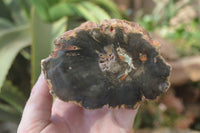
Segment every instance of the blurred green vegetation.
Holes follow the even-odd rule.
[[[151,14],[143,14],[142,10],[139,11],[136,16],[135,21],[142,25],[147,31],[156,32],[154,31],[159,30],[159,33],[162,37],[167,38],[173,41],[176,43],[175,48],[176,46],[178,52],[180,56],[185,56],[199,54],[200,52],[200,18],[198,17],[197,17],[186,23],[182,22],[177,23],[176,26],[171,26],[170,21],[175,17],[176,17],[180,10],[194,2],[196,0],[188,0],[188,1],[177,6],[177,3],[181,1],[177,0],[170,0],[166,3],[162,1],[158,0],[154,0],[154,1],[156,5]]]
[[[148,104],[147,102],[143,103],[141,107],[139,108],[138,113],[136,117],[135,122],[133,127],[136,129],[141,128],[155,128],[168,127],[172,128],[176,126],[178,121],[185,117],[183,115],[178,113],[173,109],[165,109],[163,110],[161,106],[162,106],[162,103],[157,103],[154,101],[148,101]]]
[[[197,55],[200,55],[200,20],[199,16],[188,18],[187,22],[181,21],[177,21],[176,25],[171,23],[174,18],[177,19],[179,13],[184,11],[183,9],[187,6],[191,6],[189,5],[196,0],[187,0],[187,2],[179,4],[181,0],[170,0],[166,3],[162,1],[158,0],[153,0],[155,4],[155,7],[150,14],[144,14],[143,9],[139,10],[134,19],[137,22],[148,31],[152,33],[157,34],[162,37],[167,39],[170,43],[174,45],[179,56],[182,57]],[[134,127],[135,129],[142,128],[153,128],[158,127],[156,128],[165,127],[176,128],[179,124],[183,125],[189,121],[191,117],[183,115],[183,113],[178,112],[171,108],[162,110],[161,103],[149,102],[145,102],[139,110],[135,120]],[[200,82],[196,82],[194,83],[190,83],[183,86],[189,89],[191,86],[198,89],[200,88]],[[192,125],[191,128],[196,130],[200,130],[199,118],[197,118]],[[184,15],[182,13],[182,17],[186,16],[187,9]],[[193,14],[188,13],[189,16]],[[198,106],[199,104],[195,105]],[[182,91],[184,94],[183,90]]]
[[[166,37],[173,39],[177,45],[176,47],[180,56],[185,56],[199,54],[200,52],[200,18],[197,18],[187,24],[181,24],[180,27],[177,28],[175,32],[166,34]]]

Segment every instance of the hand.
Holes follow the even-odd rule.
[[[18,128],[18,133],[127,133],[131,132],[134,120],[137,110],[131,110],[120,108],[122,109],[111,109],[106,106],[100,109],[90,110],[85,109],[73,103],[64,102],[56,98],[55,102],[53,103],[52,97],[49,93],[49,89],[45,80],[43,74],[41,74],[37,82],[33,88],[29,99],[25,107],[21,121]]]

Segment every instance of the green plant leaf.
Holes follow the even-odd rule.
[[[7,19],[10,21],[13,21],[11,13],[8,7],[8,5],[7,7],[3,0],[0,0],[0,17]]]
[[[0,119],[1,121],[5,121],[10,122],[19,123],[21,115],[22,114],[18,112],[14,109],[6,104],[4,104],[0,103]]]
[[[64,16],[71,16],[75,15],[76,12],[74,10],[75,6],[74,8],[74,4],[68,3],[60,3],[58,4],[57,4],[51,7],[49,10],[50,15],[52,19],[52,21],[57,20]]]
[[[32,76],[31,74],[32,85],[34,84],[38,77],[41,71],[41,60],[47,57],[51,52],[53,45],[53,41],[56,37],[60,35],[66,30],[66,26],[67,20],[68,19],[64,18],[53,23],[48,23],[41,20],[33,8],[31,16],[31,23],[32,41],[32,46],[31,53],[32,51],[31,58],[31,66]]]
[[[20,50],[25,47],[31,44],[30,43],[30,42],[29,25],[24,25],[26,26],[20,26],[13,28],[7,29],[9,30],[4,30],[0,31],[0,69],[0,88],[1,88],[7,74],[10,67],[11,66],[14,59]]]
[[[6,30],[13,27],[13,24],[8,20],[0,17],[0,30],[3,31],[1,30]]]
[[[8,103],[9,104],[19,112],[21,113],[23,112],[23,108],[26,102],[26,99],[22,92],[20,92],[18,88],[13,85],[10,81],[5,81],[3,86],[1,90],[0,96],[0,100],[1,99]]]
[[[62,0],[48,0],[48,2],[50,5],[51,6],[52,6],[58,3],[64,1]]]
[[[24,25],[28,23],[28,18],[27,18],[25,10],[22,9],[20,4],[19,0],[11,0],[13,1],[8,4],[7,3],[7,7],[8,7],[11,14],[13,21],[11,21],[17,25],[21,25],[25,24]]]
[[[115,18],[122,19],[122,17],[118,7],[117,6],[114,2],[110,0],[92,0],[90,1],[94,1],[96,4],[100,6],[108,12],[112,18]]]
[[[24,0],[19,0],[21,6],[25,13],[28,19],[29,18],[30,20],[30,1]]]
[[[97,18],[94,16],[92,12],[91,12],[82,5],[80,4],[76,4],[75,9],[78,14],[83,17],[87,20],[95,22],[98,22]]]
[[[31,4],[35,7],[36,12],[39,14],[40,18],[46,21],[51,21],[50,15],[49,14],[49,10],[50,6],[48,2],[48,0],[31,0]]]
[[[109,15],[105,12],[105,10],[100,7],[99,6],[87,1],[85,1],[81,3],[84,7],[90,11],[94,16],[97,16],[95,17],[99,20],[97,21],[101,21],[105,19],[111,19]]]

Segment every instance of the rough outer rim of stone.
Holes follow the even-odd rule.
[[[144,28],[143,28],[138,24],[133,22],[129,22],[125,20],[112,19],[110,20],[106,20],[102,21],[99,25],[93,22],[91,22],[89,21],[82,24],[78,27],[73,30],[68,31],[63,34],[59,37],[55,39],[54,44],[55,44],[55,48],[53,50],[52,54],[50,54],[47,58],[42,60],[41,63],[42,69],[43,71],[49,87],[50,89],[50,93],[55,96],[57,95],[54,93],[53,86],[51,82],[51,79],[48,78],[44,66],[45,61],[50,59],[52,58],[56,58],[59,51],[62,50],[65,44],[60,42],[61,39],[68,40],[72,37],[76,37],[76,35],[79,31],[83,30],[88,31],[98,28],[98,29],[101,28],[100,30],[101,32],[106,34],[107,31],[104,29],[108,26],[113,27],[117,27],[122,28],[124,33],[137,33],[141,35],[143,39],[144,39],[156,49],[156,52],[157,50],[159,54],[158,57],[169,67],[171,72],[171,68],[169,64],[161,57],[159,52],[160,46],[159,42],[156,42],[158,41],[152,39],[148,33],[146,32]],[[108,104],[104,104],[107,105],[108,107],[115,108],[121,108],[119,107],[125,108],[129,108],[133,109],[137,108],[140,103],[145,99],[149,100],[143,96],[145,95],[142,96],[142,100],[138,101],[133,107],[131,107],[125,104],[123,104],[119,106],[118,105],[113,107]],[[66,102],[72,102],[81,106],[82,106],[82,101],[78,102],[75,100],[70,100]],[[166,79],[168,83],[168,86],[166,86],[165,91],[165,93],[168,89],[170,85],[169,80],[169,75]],[[96,108],[84,107],[90,109],[94,109]]]

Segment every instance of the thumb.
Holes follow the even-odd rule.
[[[33,88],[30,96],[28,100],[24,109],[24,110],[21,121],[18,128],[18,133],[22,133],[29,132],[33,129],[38,131],[45,127],[49,122],[49,120],[51,116],[52,101],[52,97],[49,93],[49,89],[45,80],[43,74],[41,74]]]
[[[139,107],[137,107],[137,108],[133,110],[131,109],[119,108],[121,109],[115,109],[113,110],[116,121],[119,125],[120,126],[125,129],[130,130],[128,129],[132,129],[135,117],[137,113]]]

